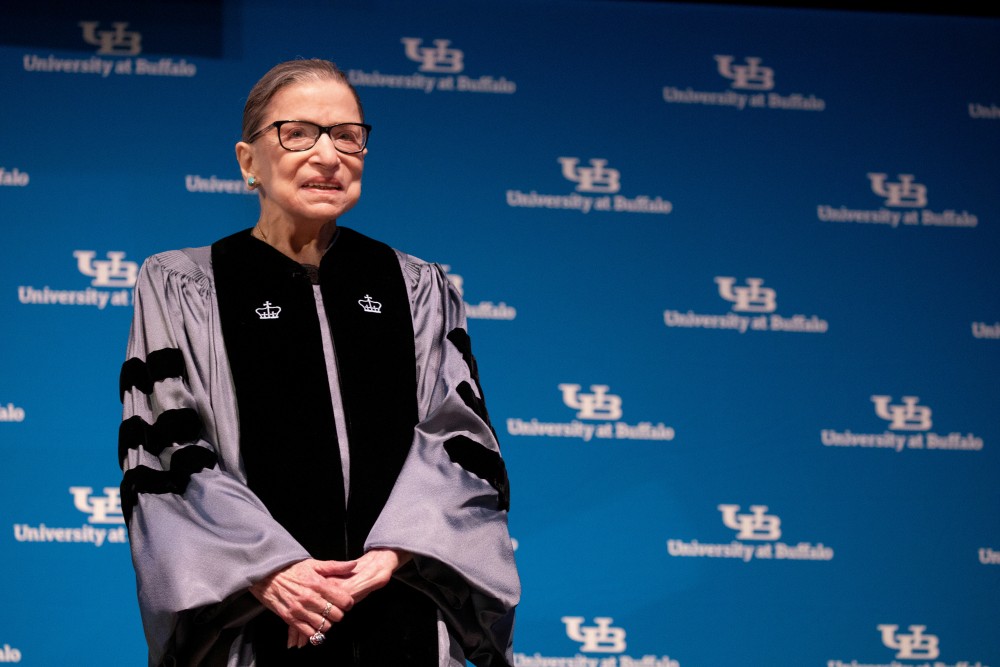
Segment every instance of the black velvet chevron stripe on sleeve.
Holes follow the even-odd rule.
[[[458,349],[469,368],[471,376],[479,387],[479,379],[478,366],[472,351],[471,338],[465,330],[460,328],[456,328],[448,333],[447,338]]]
[[[150,454],[157,455],[166,448],[176,443],[191,442],[199,438],[202,428],[201,418],[193,408],[183,408],[164,411],[151,426],[138,415],[129,418],[122,422],[119,431],[118,454],[120,466],[124,469],[124,462],[129,449],[135,449],[141,446]]]
[[[130,358],[122,365],[119,384],[120,400],[124,401],[124,394],[133,387],[148,395],[152,392],[154,383],[173,377],[186,379],[187,375],[182,353],[176,348],[164,348],[150,353],[144,361],[136,357]]]
[[[498,510],[509,510],[510,504],[510,492],[508,475],[504,461],[498,453],[462,435],[457,435],[445,442],[444,447],[452,461],[463,467],[467,471],[486,481],[498,491]]]
[[[470,384],[463,380],[455,389],[465,404],[478,416],[492,428],[484,401],[475,395]]]
[[[183,494],[193,474],[205,469],[212,469],[217,463],[217,457],[213,452],[200,446],[194,445],[179,450],[171,458],[171,466],[169,470],[160,471],[144,466],[138,466],[126,472],[123,478],[120,489],[123,514],[127,524],[130,520],[131,515],[140,493],[167,494],[165,493]]]
[[[480,382],[477,362],[472,352],[471,339],[465,329],[457,328],[448,333],[447,338],[461,353],[479,392],[479,397],[476,396],[468,382],[461,382],[456,389],[464,403],[478,415],[489,427],[493,433],[495,439],[499,440],[490,420],[485,401],[485,396]]]

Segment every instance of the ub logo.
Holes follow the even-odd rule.
[[[724,525],[731,529],[738,531],[737,539],[756,540],[776,540],[781,537],[780,520],[778,516],[764,514],[769,507],[758,505],[750,506],[751,514],[736,514],[740,510],[740,505],[719,505],[718,509],[722,512],[722,518]]]
[[[121,505],[120,492],[117,487],[104,487],[105,496],[92,496],[93,491],[92,487],[70,487],[69,490],[74,499],[74,506],[80,511],[90,515],[87,522],[97,524],[125,524]]]
[[[889,428],[893,430],[916,431],[927,431],[933,426],[931,409],[926,406],[918,406],[919,397],[911,396],[902,397],[903,404],[890,405],[891,396],[885,395],[872,395],[871,399],[875,406],[875,412],[881,418],[890,422]]]
[[[607,617],[594,617],[595,626],[583,626],[584,617],[562,617],[562,621],[566,626],[566,633],[569,638],[582,644],[580,650],[584,652],[605,653],[622,653],[626,648],[626,633],[623,628],[611,627],[613,618]]]
[[[900,659],[934,659],[939,657],[939,640],[937,636],[923,633],[927,626],[919,625],[909,625],[910,634],[897,633],[898,625],[881,624],[876,628],[881,631],[882,641],[886,647],[897,651],[895,658]]]
[[[734,56],[726,55],[714,55],[717,65],[717,69],[720,75],[733,81],[731,87],[735,89],[754,90],[771,90],[774,86],[774,73],[772,68],[760,66],[761,58],[751,57],[746,58],[746,65],[733,65]]]
[[[96,53],[107,55],[138,55],[141,51],[141,33],[133,31],[126,31],[127,22],[119,22],[111,23],[115,30],[96,30],[100,22],[94,21],[79,22],[79,26],[83,29],[83,38],[86,43],[99,47]]]
[[[77,260],[78,269],[83,275],[93,278],[91,284],[96,287],[131,287],[135,284],[139,266],[134,262],[122,260],[125,256],[124,252],[107,252],[108,260],[93,261],[97,252],[91,251],[78,250],[73,253]]]
[[[450,40],[439,39],[433,40],[434,47],[421,47],[422,39],[406,37],[401,40],[405,47],[405,52],[408,59],[420,63],[419,71],[439,73],[460,73],[464,67],[464,54],[461,50],[449,48]]]
[[[747,278],[745,287],[734,287],[735,277],[716,276],[714,279],[718,286],[719,295],[724,299],[734,304],[732,309],[737,312],[751,312],[768,313],[776,310],[776,293],[774,289],[761,287],[764,281],[759,278]]]
[[[620,396],[607,393],[609,386],[603,385],[591,385],[592,394],[579,394],[581,386],[576,384],[559,384],[559,388],[562,392],[564,404],[568,407],[577,410],[577,419],[606,419],[613,420],[620,419],[622,415],[622,401]]]
[[[562,164],[562,175],[568,180],[578,184],[575,189],[580,192],[603,193],[617,193],[620,189],[620,172],[612,168],[607,168],[607,159],[590,159],[590,167],[578,167],[579,158],[571,157],[559,157],[558,161]]]
[[[868,173],[867,175],[870,180],[873,193],[884,198],[886,206],[905,207],[927,207],[927,189],[925,185],[914,182],[914,176],[910,174],[898,174],[899,182],[886,183],[887,174],[881,173]]]

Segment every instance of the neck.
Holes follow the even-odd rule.
[[[336,232],[336,220],[331,220],[324,223],[310,223],[301,225],[275,220],[267,220],[262,215],[251,233],[298,263],[319,265]]]

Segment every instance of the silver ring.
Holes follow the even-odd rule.
[[[316,633],[309,637],[309,642],[314,646],[318,646],[324,643],[326,637],[322,632],[318,631]]]
[[[331,602],[327,601],[326,606],[323,612],[322,613],[322,618],[325,620],[332,607],[333,606]]]

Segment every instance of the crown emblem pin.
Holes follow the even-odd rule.
[[[257,308],[256,311],[260,320],[267,320],[278,319],[281,311],[281,307],[272,305],[270,301],[265,301],[262,308]]]
[[[380,302],[374,301],[367,293],[364,298],[358,301],[358,304],[362,307],[365,312],[380,314],[382,305]]]

